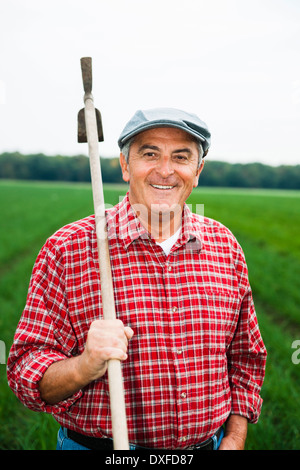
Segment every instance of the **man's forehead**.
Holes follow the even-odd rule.
[[[138,134],[134,137],[133,142],[139,145],[142,143],[144,144],[148,143],[152,145],[155,142],[159,142],[172,143],[176,144],[180,142],[191,143],[197,144],[197,140],[192,136],[186,132],[180,129],[169,127],[158,127],[160,128],[155,128],[144,131]]]

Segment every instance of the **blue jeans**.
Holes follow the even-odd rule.
[[[57,445],[56,450],[89,450],[89,449],[77,443],[71,439],[67,437],[67,433],[66,429],[61,427],[58,432]],[[213,450],[218,450],[219,447],[222,439],[224,435],[224,432],[222,428],[220,436],[218,440],[216,436],[212,436],[213,442]],[[130,445],[130,450],[135,450],[135,446],[134,445]]]
[[[222,427],[220,435],[218,439],[217,438],[215,435],[212,437],[213,441],[213,450],[218,450],[222,440],[224,436],[224,431],[223,427]]]
[[[59,432],[58,430],[57,445],[56,450],[91,450],[77,443],[71,439],[67,437],[67,432],[65,428],[60,427]]]

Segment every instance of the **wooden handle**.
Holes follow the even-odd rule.
[[[102,178],[98,145],[98,135],[95,109],[91,92],[92,81],[91,62],[90,57],[81,59],[85,93],[85,119],[88,145],[94,205],[97,242],[100,277],[103,314],[104,319],[116,319],[113,287],[107,230]],[[117,360],[110,360],[108,363],[108,371],[110,402],[113,440],[114,450],[128,450],[129,448],[123,385],[121,366],[121,362]]]

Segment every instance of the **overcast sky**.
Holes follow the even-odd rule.
[[[126,123],[137,109],[165,106],[178,108],[195,113],[208,124],[212,135],[212,144],[208,158],[243,163],[257,161],[273,165],[300,163],[300,0],[39,0],[0,0],[0,153],[7,151],[68,155],[87,154],[87,144],[77,144],[77,113],[83,106],[83,90],[80,65],[80,57],[91,56],[93,61],[93,93],[96,106],[102,113],[105,142],[100,144],[100,155],[105,156],[118,156],[117,139]]]

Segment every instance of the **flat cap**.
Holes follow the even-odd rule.
[[[202,143],[204,153],[204,157],[206,155],[210,146],[210,141],[211,135],[207,125],[194,114],[188,113],[184,111],[172,108],[154,108],[156,109],[142,110],[138,110],[128,122],[122,132],[118,140],[119,147],[122,148],[127,141],[132,137],[144,131],[155,128],[166,127],[171,127],[180,129],[195,137],[199,141]]]

